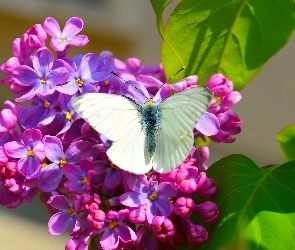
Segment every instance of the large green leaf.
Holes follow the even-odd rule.
[[[295,161],[263,169],[258,167],[252,160],[242,155],[230,155],[213,164],[207,171],[207,175],[212,178],[217,183],[218,187],[217,193],[212,200],[219,206],[220,213],[221,217],[218,223],[204,225],[207,229],[209,233],[209,240],[197,249],[263,249],[267,250],[288,249],[295,249],[295,178]]]
[[[295,160],[295,124],[294,124],[286,127],[280,131],[276,138],[279,143],[280,147],[284,157],[285,161]]]
[[[292,4],[290,0],[204,0],[200,1],[192,0],[184,0],[175,8],[168,21],[165,30],[165,38],[181,58],[186,68],[173,79],[174,82],[186,76],[197,74],[199,77],[199,84],[204,85],[209,77],[213,74],[220,73],[224,74],[234,82],[236,91],[242,89],[260,69],[265,62],[284,45],[285,45],[290,38],[294,27],[294,14]],[[174,75],[176,71],[183,67],[179,59],[167,44],[163,41],[161,53],[162,61],[167,77]]]

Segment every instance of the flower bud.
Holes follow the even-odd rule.
[[[188,219],[191,215],[193,211],[194,205],[195,207],[195,203],[191,198],[181,197],[177,199],[174,205],[174,210],[175,214],[179,215],[180,217],[184,219]]]
[[[151,229],[152,229],[159,240],[163,242],[172,242],[173,239],[176,234],[176,229],[174,226],[174,225],[171,220],[164,216],[157,216],[155,217],[154,217],[151,225]]]
[[[195,205],[194,210],[194,212],[198,213],[205,222],[209,223],[213,223],[217,221],[219,219],[220,215],[217,205],[214,202],[208,201],[205,202],[199,205]]]
[[[232,81],[228,80],[228,78],[227,78],[221,74],[215,74],[210,77],[206,85],[209,89],[211,89],[214,94],[214,96],[223,96],[230,93],[233,89],[233,85]]]

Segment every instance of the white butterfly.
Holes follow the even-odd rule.
[[[112,146],[107,150],[107,154],[112,163],[124,170],[137,174],[144,174],[151,170],[152,167],[158,172],[162,173],[167,172],[175,168],[185,160],[189,153],[193,145],[194,140],[193,129],[195,125],[206,110],[212,98],[212,94],[210,90],[202,87],[198,87],[176,93],[157,104],[149,98],[142,106],[132,99],[121,95],[98,93],[92,93],[84,94],[74,99],[73,106],[78,113],[97,131],[113,141]]]

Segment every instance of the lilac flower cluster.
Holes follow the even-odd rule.
[[[145,175],[135,175],[120,169],[108,160],[106,153],[111,144],[107,138],[93,130],[74,110],[71,103],[74,98],[81,94],[92,92],[111,93],[129,96],[141,104],[145,102],[139,92],[150,95],[157,103],[176,92],[197,86],[197,76],[190,76],[174,84],[167,84],[162,66],[143,66],[139,59],[130,58],[123,62],[114,58],[111,52],[105,51],[98,55],[91,53],[84,55],[77,55],[72,58],[66,57],[67,50],[72,46],[84,46],[88,41],[87,36],[77,34],[82,30],[83,22],[79,17],[69,18],[62,32],[55,18],[48,17],[42,24],[36,24],[13,42],[13,57],[3,64],[0,69],[7,77],[0,82],[8,85],[17,98],[6,101],[0,115],[0,205],[12,208],[18,207],[23,203],[30,203],[37,194],[46,210],[52,215],[48,224],[48,232],[52,235],[58,235],[64,232],[69,225],[71,238],[66,245],[67,250],[88,249],[87,241],[98,236],[99,245],[92,248],[113,249],[175,249],[177,245],[189,242],[189,248],[207,242],[208,234],[204,226],[194,223],[191,219],[192,214],[198,214],[205,223],[214,223],[219,219],[218,205],[210,201],[195,205],[192,194],[210,198],[216,193],[217,187],[213,180],[206,175],[209,150],[207,146],[192,148],[190,154],[182,164],[170,172],[162,174],[152,171]],[[207,111],[196,125],[194,130],[195,138],[208,136],[214,141],[227,143],[235,141],[232,136],[239,133],[241,121],[231,107],[241,99],[241,95],[233,89],[232,82],[218,73],[209,79],[207,85],[214,93],[214,97]],[[50,45],[57,55],[56,59],[45,43],[48,35],[51,36]],[[23,106],[18,103],[30,101],[30,106]]]

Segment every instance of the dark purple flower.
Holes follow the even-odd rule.
[[[205,222],[209,223],[213,223],[219,220],[220,214],[218,208],[218,206],[213,202],[209,201],[205,201],[204,203],[197,205],[194,206],[194,212],[198,213]]]
[[[34,69],[26,65],[21,65],[16,67],[12,72],[12,77],[15,82],[21,86],[30,87],[30,90],[22,96],[16,99],[16,100],[21,102],[29,100],[33,98],[37,94],[41,95],[45,95],[52,94],[55,90],[55,86],[63,83],[67,81],[69,76],[69,72],[65,67],[61,67],[53,69],[54,58],[51,51],[46,48],[42,48],[37,51],[32,60]]]
[[[63,169],[64,173],[68,180],[68,181],[65,182],[64,186],[66,190],[70,193],[81,193],[81,192],[90,190],[90,181],[91,179],[89,175],[89,171],[93,170],[93,166],[92,162],[88,159],[84,159],[79,162],[79,166],[68,164],[64,164]],[[91,171],[94,172],[96,171]]]
[[[78,46],[83,46],[89,42],[88,37],[84,35],[76,35],[82,30],[83,26],[83,21],[81,18],[75,17],[70,18],[66,23],[64,28],[62,32],[61,33],[60,27],[56,20],[51,17],[47,17],[44,22],[43,27],[47,33],[51,36],[52,36],[50,43],[50,44],[54,50],[58,51],[62,51],[69,48],[73,45]]]
[[[45,152],[44,145],[41,141],[42,137],[40,130],[36,129],[28,129],[24,131],[24,132],[22,137],[24,141],[17,141],[7,142],[4,146],[4,150],[7,155],[13,158],[20,158],[17,165],[20,172],[29,179],[38,178],[40,171],[41,163],[45,158]]]
[[[59,212],[53,215],[50,219],[48,223],[48,233],[52,235],[58,235],[64,232],[70,223],[71,223],[70,234],[71,236],[76,235],[80,232],[82,228],[81,227],[79,218],[75,210],[75,209],[74,205],[70,204],[70,203],[67,197],[63,195],[55,195],[50,198],[48,202],[51,206],[57,209],[61,210],[61,212]]]
[[[187,240],[189,244],[189,248],[196,246],[198,246],[204,243],[208,240],[208,233],[205,228],[201,225],[196,224],[195,226],[191,220],[187,219],[180,219],[180,220],[182,227],[186,234]]]
[[[144,175],[133,175],[131,174],[125,178],[127,178],[126,182],[129,187],[134,192],[129,192],[125,193],[120,196],[120,202],[125,205],[131,207],[137,207],[146,204],[147,219],[150,224],[154,217],[160,214],[164,216],[168,216],[172,213],[173,207],[169,199],[177,195],[177,192],[171,183],[163,182],[159,184],[155,181],[150,180],[148,181]]]
[[[82,141],[76,141],[71,144],[64,154],[63,149],[62,143],[60,139],[54,136],[46,136],[44,138],[45,152],[46,156],[52,163],[42,169],[41,173],[38,180],[38,184],[41,190],[45,192],[51,192],[57,188],[63,176],[63,172],[62,168],[66,163],[73,164],[77,164],[81,160],[87,157],[91,154],[92,147],[90,143]]]
[[[35,105],[28,106],[24,108],[21,112],[19,116],[20,124],[21,122],[22,127],[27,128],[35,128],[39,126],[40,125],[46,125],[50,123],[54,120],[56,112],[54,108],[57,106],[57,101],[59,96],[58,91],[54,93],[46,96],[40,97],[35,96],[33,99]]]

